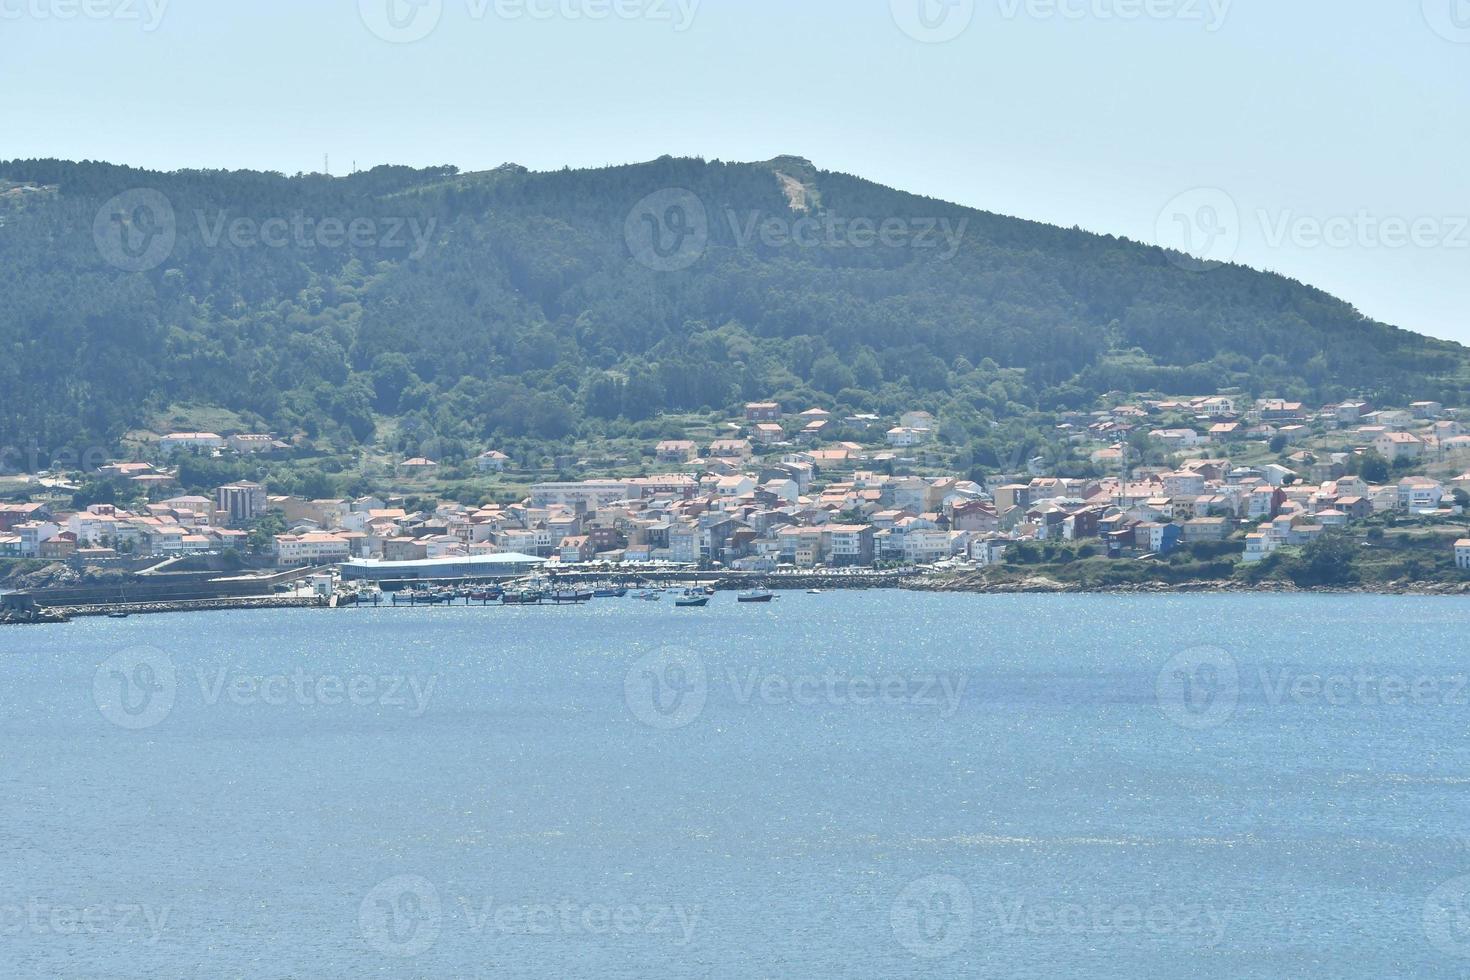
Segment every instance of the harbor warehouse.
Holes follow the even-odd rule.
[[[358,559],[341,564],[341,574],[344,581],[380,582],[507,578],[515,578],[530,574],[545,564],[545,559],[523,554],[508,553],[503,554],[408,561],[389,562],[369,559]]]

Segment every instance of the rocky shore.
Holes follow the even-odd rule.
[[[251,597],[159,602],[119,605],[115,604],[44,608],[28,613],[12,613],[0,617],[0,625],[68,622],[74,618],[107,616],[119,613],[138,615],[191,612],[260,609],[303,608],[321,608],[325,603],[316,597],[279,596]]]
[[[1328,588],[1302,588],[1287,582],[1275,581],[1253,584],[1230,581],[1202,581],[1178,583],[1129,583],[1106,587],[1091,587],[1076,583],[1067,583],[1043,576],[993,581],[980,576],[926,576],[906,580],[901,587],[913,591],[990,594],[1243,594],[1261,595],[1302,594],[1456,596],[1470,594],[1470,583],[1407,582]]]

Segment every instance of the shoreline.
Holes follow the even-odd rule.
[[[1335,596],[1457,597],[1470,595],[1470,583],[1416,583],[1392,586],[1361,586],[1348,588],[1302,587],[1276,582],[1264,586],[1222,582],[1154,583],[1127,584],[1108,588],[1086,587],[1038,576],[1017,582],[997,583],[908,579],[898,586],[881,587],[870,584],[828,585],[822,591],[870,591],[986,595],[1250,595],[1265,597],[1314,595]],[[128,604],[43,607],[33,619],[0,618],[0,625],[43,625],[64,623],[76,618],[102,618],[125,612],[129,616],[200,612],[275,609],[332,609],[330,602],[314,596],[257,596]],[[794,587],[783,589],[773,584],[772,591],[800,591]],[[334,607],[351,610],[351,604]],[[383,608],[396,608],[385,603]]]
[[[1294,595],[1341,595],[1428,596],[1451,597],[1470,595],[1470,583],[1421,582],[1398,585],[1364,585],[1340,587],[1300,587],[1288,582],[1274,582],[1254,585],[1232,582],[1201,581],[1178,583],[1131,583],[1100,587],[1062,582],[1041,575],[1019,581],[1008,582],[946,581],[925,581],[906,583],[901,587],[906,591],[948,593],[993,594],[1077,594],[1122,595],[1179,594],[1203,595],[1216,594],[1273,596]]]

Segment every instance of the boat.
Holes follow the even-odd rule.
[[[516,592],[505,592],[500,599],[503,604],[510,605],[539,604],[543,598],[542,593],[531,590]]]
[[[823,590],[814,588],[807,590],[807,595],[818,595],[823,594]]]
[[[707,606],[711,600],[710,596],[701,593],[696,594],[692,592],[676,599],[676,606],[682,608],[701,608]]]
[[[661,597],[661,593],[654,591],[644,591],[636,595],[635,598],[645,601],[660,601]]]
[[[737,598],[738,603],[769,603],[776,597],[769,590],[761,589],[757,589],[740,594]]]
[[[593,594],[594,598],[624,598],[628,593],[628,588],[604,588],[594,590]]]
[[[131,613],[124,611],[107,612],[107,618],[116,619],[125,619],[130,617]]]
[[[553,603],[562,604],[584,603],[592,600],[594,594],[590,591],[582,591],[574,589],[561,589],[552,592],[548,597]]]

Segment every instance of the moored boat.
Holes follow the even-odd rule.
[[[740,603],[769,603],[775,598],[774,594],[768,590],[764,589],[756,589],[740,594],[736,600]]]

